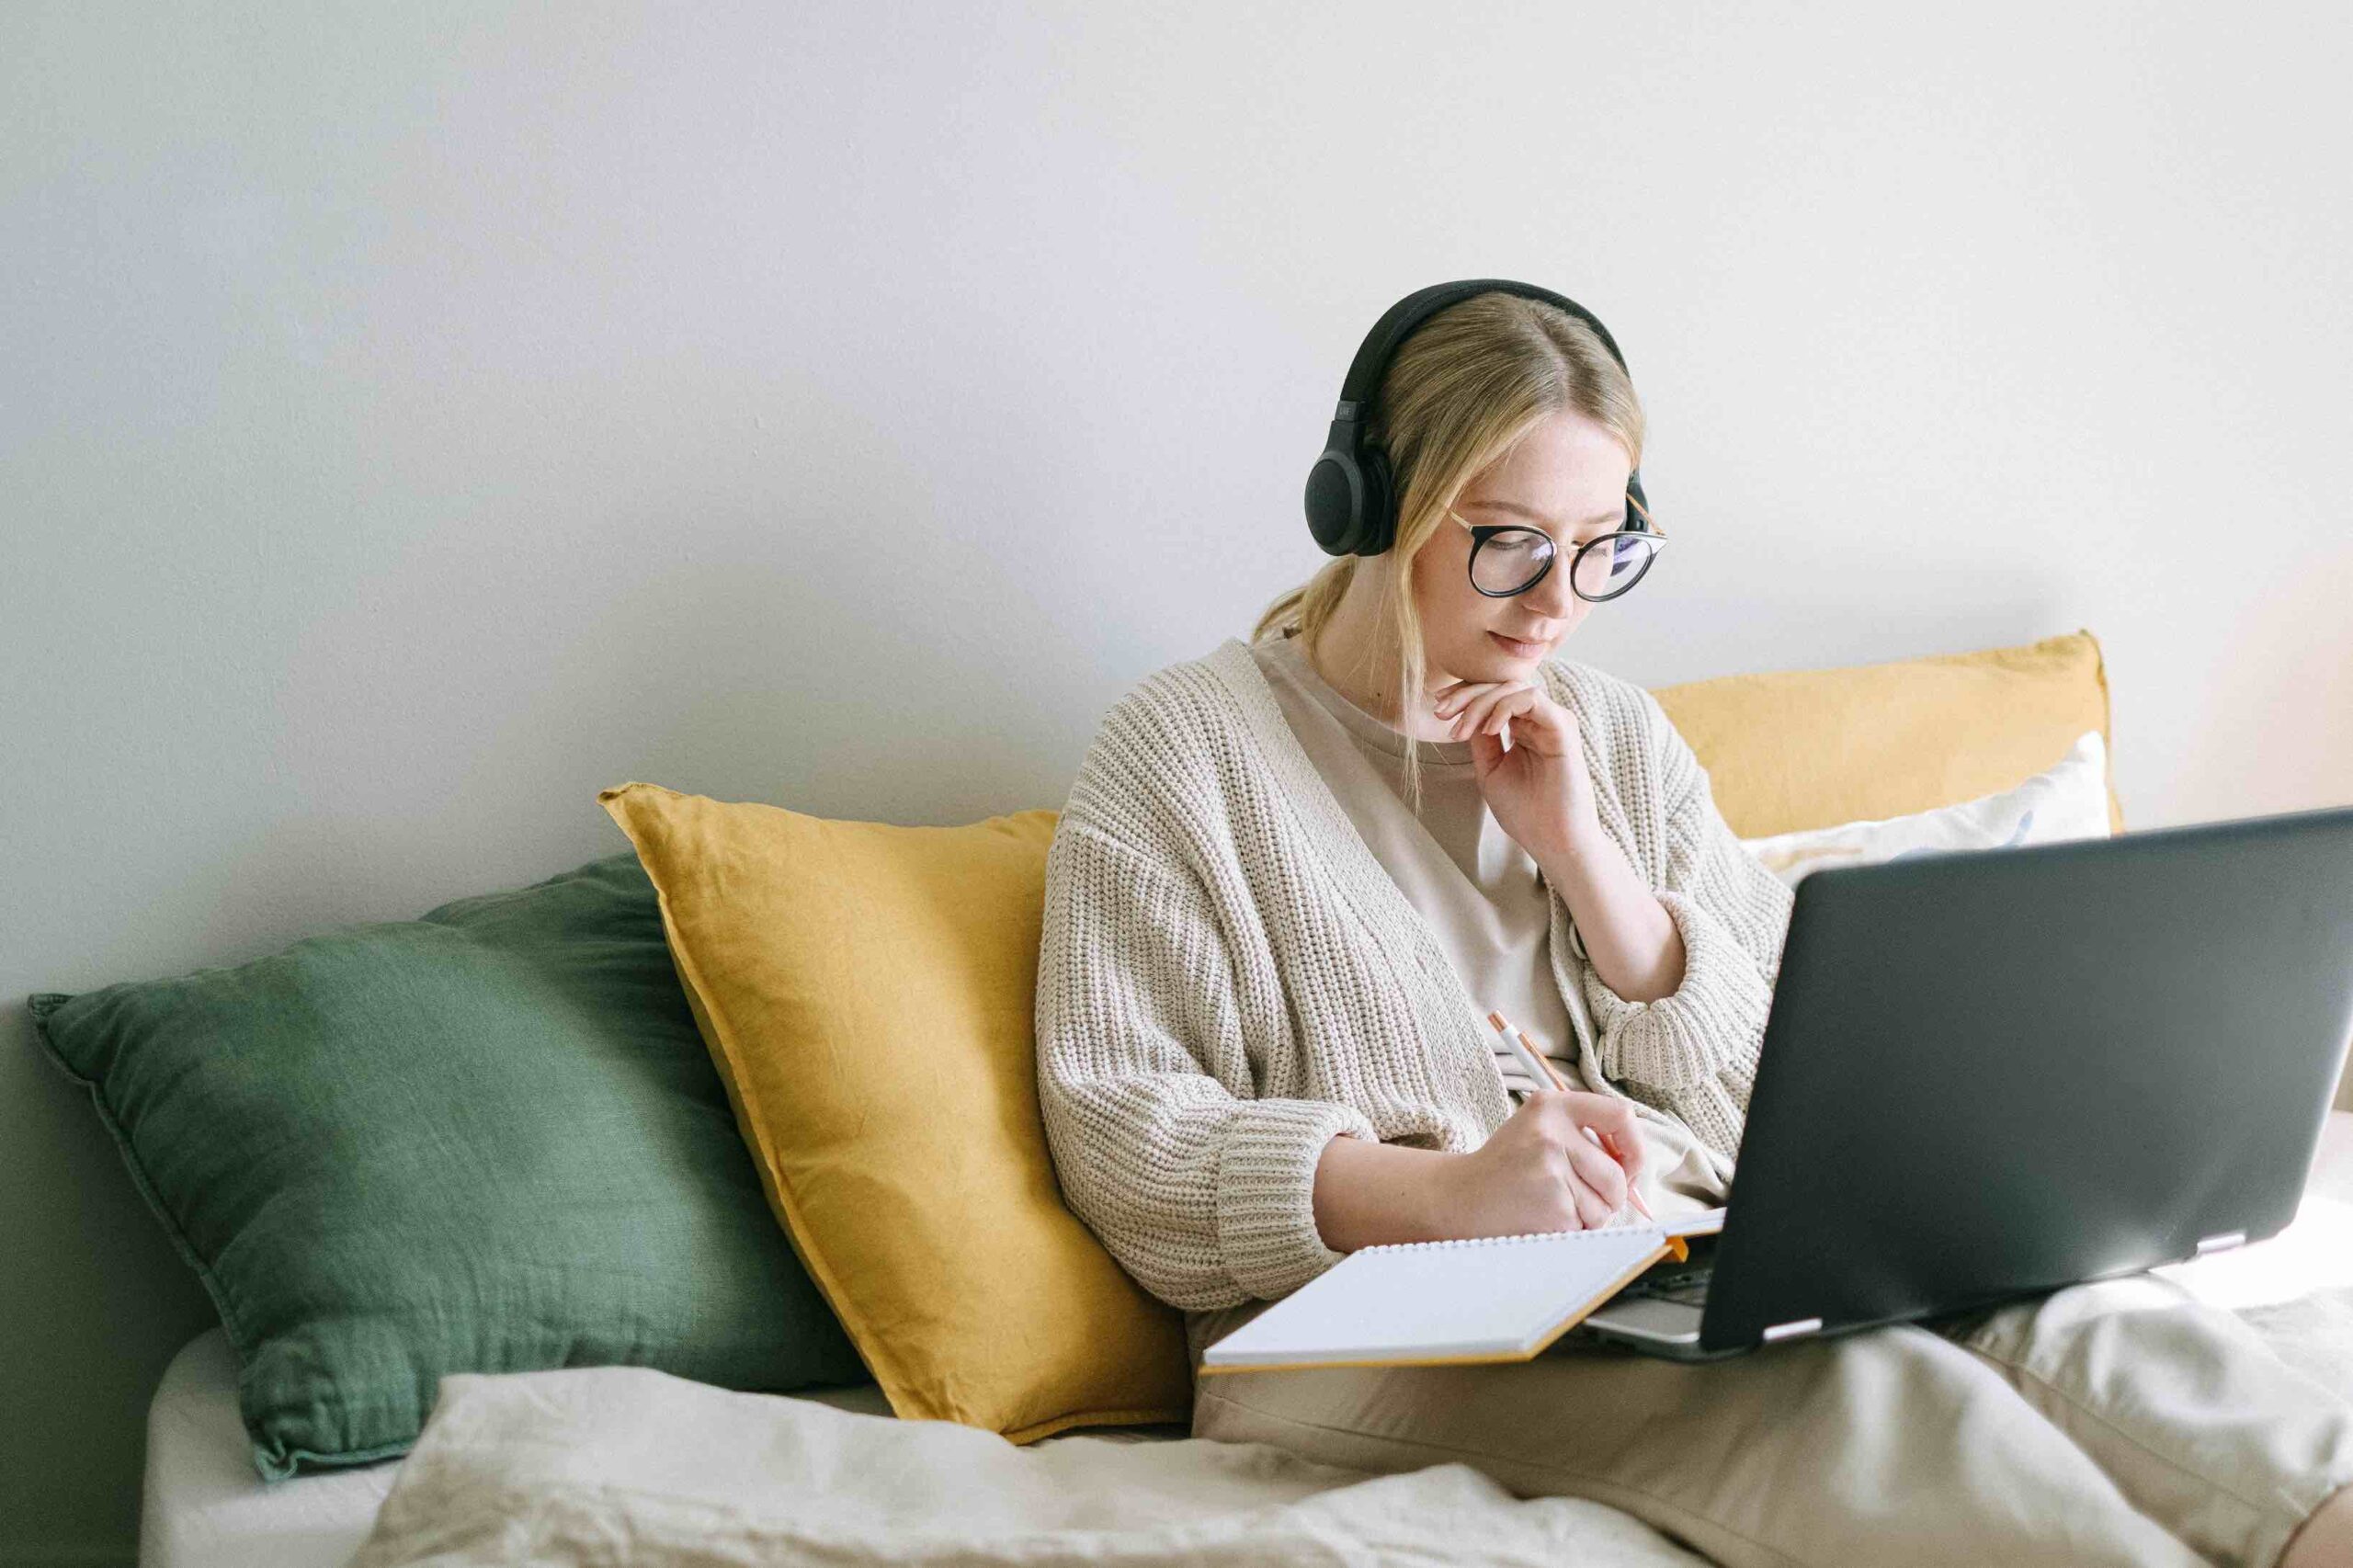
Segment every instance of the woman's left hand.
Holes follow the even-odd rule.
[[[1435,692],[1434,711],[1452,720],[1451,739],[1470,738],[1478,785],[1492,813],[1508,835],[1539,859],[1574,853],[1576,845],[1596,843],[1601,835],[1594,790],[1575,716],[1550,698],[1538,678],[1497,682],[1452,682]],[[1507,726],[1512,744],[1506,752],[1500,734]]]

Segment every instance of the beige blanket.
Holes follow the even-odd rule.
[[[835,1409],[805,1399],[736,1393],[642,1369],[588,1369],[445,1379],[433,1419],[400,1474],[354,1567],[631,1563],[635,1568],[736,1568],[751,1564],[1110,1564],[1121,1568],[1283,1563],[1695,1564],[1704,1562],[1629,1515],[1598,1504],[1566,1498],[1521,1499],[1460,1462],[1381,1478],[1310,1462],[1267,1445],[1066,1435],[1023,1449],[980,1429]],[[2242,1309],[2292,1361],[2353,1393],[2353,1290]]]
[[[1452,1562],[1474,1541],[1479,1562],[1499,1564],[1692,1564],[1703,1562],[1623,1512],[1579,1499],[1519,1499],[1460,1462],[1382,1478],[1312,1463],[1266,1445],[1065,1435],[1023,1449],[979,1428],[843,1411],[800,1398],[737,1393],[642,1369],[583,1369],[523,1374],[451,1376],[353,1567],[630,1563],[634,1568],[733,1568],[751,1564],[1194,1565]]]
[[[416,1449],[405,1461],[354,1567],[629,1563],[634,1568],[735,1568],[747,1564],[1113,1564],[1117,1568],[1193,1568],[1245,1563],[1688,1564],[1704,1562],[1630,1516],[1597,1503],[1555,1498],[1520,1500],[1460,1462],[1383,1478],[1313,1463],[1273,1447],[1124,1432],[1063,1434],[1021,1449],[980,1429],[833,1407],[812,1399],[733,1392],[646,1369],[582,1369],[535,1373],[449,1376]],[[2296,1221],[2279,1235],[2240,1251],[2158,1270],[2246,1318],[2290,1363],[2353,1397],[2353,1118],[2338,1117]]]

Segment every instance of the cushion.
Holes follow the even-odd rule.
[[[1717,807],[1737,835],[1760,837],[1858,821],[1894,818],[2005,790],[2054,764],[2086,730],[2097,730],[2111,750],[2109,694],[2098,643],[2086,630],[2027,644],[1844,668],[1736,675],[1657,688],[1653,693],[1709,773]],[[2110,826],[2121,833],[2124,819],[2110,781]]]
[[[1743,841],[1746,848],[1792,888],[1811,872],[1827,866],[1874,864],[1918,854],[2017,846],[2110,835],[2110,804],[2103,744],[2097,731],[2086,731],[2057,765],[2012,790],[1920,813]]]
[[[1035,1078],[1034,1002],[1047,853],[1059,812],[1040,808],[947,828],[830,820],[767,804],[732,803],[633,782],[598,796],[636,846],[656,887],[677,965],[778,1217],[898,1415],[984,1426],[1019,1444],[1082,1425],[1190,1422],[1190,1375],[1181,1314],[1136,1285],[1063,1201],[1040,1119]]]
[[[210,1295],[237,1359],[240,1411],[256,1466],[266,1478],[403,1454],[419,1433],[443,1374],[631,1363],[733,1388],[778,1391],[866,1379],[857,1355],[775,1226],[676,978],[651,885],[633,858],[622,854],[526,888],[449,903],[415,921],[345,926],[238,966],[30,1001],[45,1051],[90,1092],[143,1195]]]

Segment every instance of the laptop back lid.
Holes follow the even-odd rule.
[[[2333,808],[2018,848],[1935,853],[1812,873],[1797,888],[1700,1336],[1707,1350],[1938,1312],[2163,1263],[2277,1232],[2293,1218],[2353,1031],[2353,808]]]

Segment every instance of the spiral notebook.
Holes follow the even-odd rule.
[[[1682,1238],[1720,1230],[1723,1210],[1719,1209],[1665,1224],[1624,1224],[1597,1229],[1374,1245],[1360,1248],[1204,1350],[1200,1373],[1311,1367],[1453,1364],[1527,1361],[1659,1260],[1686,1255]]]

